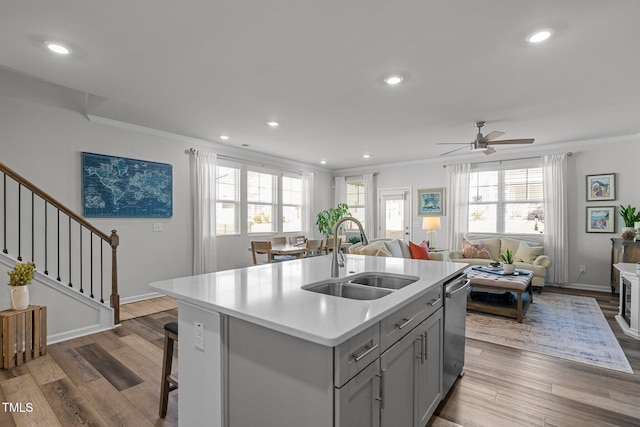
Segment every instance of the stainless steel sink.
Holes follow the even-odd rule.
[[[377,288],[393,289],[395,290],[400,289],[421,279],[415,276],[401,275],[385,273],[364,273],[359,275],[354,276],[349,279],[349,282]]]
[[[368,300],[377,299],[387,295],[393,292],[392,290],[383,289],[363,286],[342,281],[338,282],[328,281],[318,283],[305,286],[303,286],[302,289],[322,294],[358,300]]]

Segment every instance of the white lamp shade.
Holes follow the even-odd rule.
[[[422,229],[427,230],[440,230],[441,226],[440,217],[423,217]]]

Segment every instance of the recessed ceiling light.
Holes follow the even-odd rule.
[[[227,135],[220,135],[220,139],[224,140],[228,140],[230,137]]]
[[[392,86],[401,83],[404,79],[404,77],[400,75],[389,75],[384,79],[385,83]]]
[[[367,159],[371,157],[371,155],[369,154],[365,154],[364,153],[363,158]]]
[[[539,30],[531,34],[526,38],[527,42],[534,44],[540,43],[550,38],[553,33],[553,29],[542,29],[544,30]]]
[[[328,162],[325,160],[321,160],[320,163],[324,165],[325,164]]]
[[[71,49],[59,43],[55,42],[46,42],[46,47],[51,51],[57,54],[62,55],[67,55],[71,53]]]
[[[275,127],[279,126],[279,122],[275,121],[268,121],[267,124],[271,127]]]

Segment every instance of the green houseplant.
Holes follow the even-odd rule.
[[[30,262],[25,263],[16,263],[13,270],[8,272],[9,278],[9,282],[8,284],[11,288],[10,296],[11,304],[11,309],[18,310],[26,309],[29,305],[29,293],[27,285],[32,281],[35,269],[35,265]]]
[[[515,270],[515,268],[513,256],[513,252],[509,249],[500,253],[500,259],[503,263],[504,274],[512,274]]]
[[[640,221],[640,211],[636,213],[636,208],[629,205],[626,207],[620,205],[619,213],[624,221],[626,227],[629,227],[633,228],[635,223]]]
[[[326,238],[333,234],[333,228],[335,225],[342,217],[351,215],[348,207],[345,203],[341,203],[335,208],[330,208],[326,210],[322,211],[317,214],[316,220],[316,224],[321,234],[323,234]]]

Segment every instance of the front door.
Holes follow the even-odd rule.
[[[408,242],[411,237],[411,220],[410,216],[411,208],[411,188],[399,188],[397,189],[383,189],[379,190],[379,213],[378,217],[380,221],[379,236],[383,238],[400,239]]]

